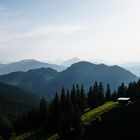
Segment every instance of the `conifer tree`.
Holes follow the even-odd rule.
[[[63,87],[61,91],[60,104],[61,111],[62,113],[66,111],[66,107],[65,109],[66,105],[66,101],[65,92],[65,88]]]
[[[127,93],[127,88],[124,84],[123,82],[121,85],[121,86],[118,87],[118,96],[121,97],[126,97]]]
[[[106,100],[106,101],[110,101],[111,99],[111,91],[110,86],[111,85],[107,84],[106,95],[105,94]]]
[[[76,92],[75,85],[73,85],[71,92],[71,100],[74,107],[76,107],[76,102],[77,104],[76,97]]]
[[[111,99],[114,101],[116,101],[118,97],[117,92],[115,90],[112,94]]]
[[[70,115],[72,114],[74,110],[73,106],[70,95],[69,89],[67,89],[66,100],[66,109],[68,113],[69,111]]]
[[[92,95],[93,91],[92,86],[90,86],[87,99],[88,104],[91,109],[92,105],[92,97],[93,99]]]
[[[53,104],[53,111],[57,114],[61,113],[60,112],[60,103],[58,93],[56,93],[52,104]]]
[[[95,83],[93,86],[92,99],[92,107],[94,108],[99,106],[98,93],[99,95],[98,82],[96,80]]]
[[[104,103],[104,89],[102,83],[100,81],[99,86],[99,91],[98,95],[99,105],[105,104]]]
[[[127,95],[128,98],[129,96],[132,100],[134,97],[134,92],[133,83],[131,81],[128,86]]]
[[[42,114],[45,114],[47,111],[47,102],[44,97],[43,97],[40,102],[40,110]]]
[[[81,105],[81,110],[83,111],[86,107],[87,106],[86,103],[86,97],[84,87],[82,84],[80,92],[80,96],[81,100],[80,98],[81,103],[80,101]]]
[[[79,111],[79,113],[82,109],[81,100],[80,88],[78,84],[76,86],[76,105],[77,109],[76,107],[77,111]]]

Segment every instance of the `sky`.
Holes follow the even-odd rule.
[[[54,62],[62,60],[66,60],[75,57],[85,60],[101,60],[101,61],[114,64],[118,63],[129,62],[140,62],[140,0],[0,0],[0,63],[6,63],[20,60],[25,59],[34,59],[46,62],[49,61]]]

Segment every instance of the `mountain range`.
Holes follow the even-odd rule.
[[[84,61],[73,64],[65,70],[61,72],[57,72],[57,71],[50,68],[42,68],[30,70],[26,72],[16,72],[5,75],[0,76],[0,82],[6,83],[9,84],[23,88],[36,94],[40,96],[44,96],[48,98],[49,99],[53,97],[56,92],[60,92],[60,91],[63,86],[67,89],[67,88],[71,88],[73,84],[83,84],[86,90],[88,90],[89,86],[93,84],[96,81],[101,82],[105,85],[109,83],[111,88],[114,90],[115,89],[123,82],[123,83],[128,84],[129,82],[138,80],[138,77],[130,72],[118,66],[109,66],[102,64],[94,64]]]
[[[46,89],[47,84],[52,80],[58,75],[58,72],[57,71],[50,68],[38,68],[40,69],[36,69],[30,70],[26,72],[15,72],[5,75],[0,76],[0,80],[1,82],[16,86],[21,87],[19,88],[23,88],[31,92],[35,93],[40,96],[44,96],[47,92],[43,90]]]
[[[85,61],[81,61],[83,62],[76,63],[72,65],[67,69],[58,74],[56,78],[55,78],[50,82],[48,84],[46,89],[47,89],[48,93],[59,91],[62,87],[63,86],[66,88],[71,88],[73,84],[83,84],[88,91],[89,86],[93,84],[95,81],[102,82],[106,88],[106,86],[109,82],[111,88],[114,90],[115,89],[123,82],[123,83],[128,84],[129,82],[138,80],[138,77],[130,72],[118,66],[109,66],[102,64],[93,64]]]
[[[48,68],[48,67],[58,71],[61,71],[65,69],[65,67],[63,66],[58,65],[54,64],[45,63],[31,59],[26,59],[28,60],[22,60],[20,61],[7,64],[0,64],[0,75],[7,74],[13,72],[19,71],[23,71],[25,72],[31,69],[35,69],[44,67],[47,68]]]

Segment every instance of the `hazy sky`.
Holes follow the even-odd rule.
[[[128,61],[140,61],[140,0],[0,0],[0,62],[8,62],[29,58],[35,59],[43,61],[54,60],[65,60],[74,57],[78,57],[82,59],[91,60],[98,59],[106,61],[112,63],[118,63]]]

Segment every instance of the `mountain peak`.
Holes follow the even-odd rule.
[[[76,67],[77,65],[77,67],[81,66],[85,67],[88,66],[86,67],[91,66],[93,67],[94,66],[101,66],[102,68],[102,66],[106,67],[108,66],[102,63],[100,64],[95,64],[91,62],[87,61],[81,61],[76,63],[75,63],[70,66],[72,67]]]
[[[11,64],[9,65],[17,63],[22,63],[35,62],[39,62],[39,61],[32,59],[25,59],[21,60],[18,60],[20,61],[12,62],[4,65],[8,65]]]
[[[58,71],[61,71],[65,69],[65,67],[54,64],[51,64],[42,62],[32,59],[27,59],[23,60],[7,64],[3,65],[0,66],[0,75],[7,74],[13,72],[19,71],[23,71],[25,72],[31,69],[36,69],[44,67],[47,68],[51,68]]]

